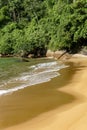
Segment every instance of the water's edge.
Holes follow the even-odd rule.
[[[53,61],[53,62],[44,63],[40,63],[35,65],[30,66],[29,68],[29,72],[25,72],[21,73],[21,75],[19,77],[13,78],[7,81],[4,81],[0,86],[0,95],[2,95],[12,93],[21,89],[23,89],[30,86],[46,82],[50,81],[51,79],[60,75],[58,72],[59,70],[64,68],[67,67],[69,67],[63,64],[61,66],[57,61]]]
[[[76,71],[77,71],[74,65],[74,64],[69,63],[65,66],[70,65],[70,67],[64,68],[58,71],[60,74],[60,76],[56,76],[56,77],[51,79],[50,82],[46,82],[32,86],[33,87],[27,87],[23,89],[18,90],[20,91],[15,91],[14,93],[7,95],[7,94],[0,97],[0,128],[4,128],[7,127],[21,123],[22,123],[35,117],[44,112],[46,112],[54,109],[61,106],[62,105],[69,103],[75,100],[75,99],[76,98],[71,95],[58,91],[58,88],[62,87],[69,83],[73,76]],[[54,73],[55,71],[51,72]]]

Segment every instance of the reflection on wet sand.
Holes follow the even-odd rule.
[[[70,83],[71,80],[74,73],[76,72],[77,68],[71,63],[69,64],[71,64],[69,68],[62,69],[61,72],[60,70],[61,75],[53,79],[49,82],[44,83],[30,87],[26,88],[22,90],[20,90],[9,95],[5,95],[1,97],[0,98],[0,128],[4,128],[13,125],[17,125],[15,124],[21,123],[35,117],[40,114],[44,112],[46,112],[54,109],[64,104],[66,104],[71,102],[76,99],[71,95],[58,91],[59,86],[60,87],[62,87],[66,84]]]

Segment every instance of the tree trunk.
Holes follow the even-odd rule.
[[[13,20],[16,21],[16,13],[14,9],[13,12]]]

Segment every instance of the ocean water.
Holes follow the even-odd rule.
[[[44,59],[42,60],[38,59],[40,60],[35,59],[30,61],[31,62],[21,62],[21,60],[16,58],[2,58],[4,59],[0,59],[0,96],[13,93],[13,92],[18,91],[21,89],[24,89],[25,87],[29,87],[33,85],[39,84],[41,83],[50,81],[51,79],[60,75],[58,71],[63,68],[67,67],[66,65],[62,64],[57,61],[50,60]]]
[[[73,66],[75,65],[67,64],[69,66],[67,66],[60,62],[49,59],[43,58],[45,59],[30,59],[29,62],[22,62],[21,59],[15,58],[1,58],[0,61],[0,130],[1,130],[8,127],[23,123],[32,119],[43,113],[48,112],[57,108],[65,104],[70,103],[75,99],[72,95],[62,92],[57,88],[63,87],[71,81],[73,75],[76,70],[77,69]],[[66,68],[64,69],[61,68]]]

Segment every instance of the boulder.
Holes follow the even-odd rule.
[[[34,58],[34,54],[30,54],[29,53],[28,58]]]
[[[46,56],[49,57],[57,59],[62,59],[63,60],[68,59],[72,56],[64,50],[61,51],[60,49],[60,51],[58,50],[54,52],[50,50],[48,50]]]

